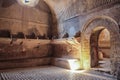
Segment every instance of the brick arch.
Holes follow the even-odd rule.
[[[82,66],[84,69],[92,67],[90,65],[91,61],[90,52],[90,37],[92,33],[93,29],[98,28],[96,27],[102,26],[107,29],[108,29],[109,33],[110,31],[111,43],[111,58],[112,64],[111,62],[112,66],[112,70],[114,74],[116,72],[116,68],[115,67],[117,66],[114,66],[114,62],[115,64],[117,60],[118,62],[119,57],[118,56],[120,55],[119,51],[120,53],[119,47],[120,49],[120,44],[119,40],[120,40],[119,28],[117,22],[113,19],[109,17],[105,16],[99,16],[101,17],[96,17],[88,21],[86,25],[84,27],[82,31],[82,37],[81,35],[82,39],[81,37],[82,41],[81,39],[82,43],[81,41],[82,51],[82,58],[81,56],[82,64],[84,66]]]
[[[103,19],[110,21],[116,25],[118,26],[118,23],[112,18],[108,16],[99,16],[92,18],[88,20],[88,21],[84,26],[82,30],[83,33],[86,29],[86,28],[90,27],[89,26],[92,22],[97,20],[100,19],[105,20]],[[118,28],[117,26],[116,28]]]

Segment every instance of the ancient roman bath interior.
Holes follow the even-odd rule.
[[[0,71],[4,72],[4,70],[13,69],[23,68],[28,69],[32,67],[47,66],[45,72],[49,71],[49,66],[57,66],[51,68],[51,70],[55,71],[53,68],[57,71],[59,67],[60,68],[70,70],[91,70],[106,73],[111,75],[120,80],[120,23],[120,0],[0,0]],[[15,80],[11,79],[3,78],[4,74],[0,73],[0,80]],[[75,80],[83,80],[79,76],[79,78]],[[100,80],[106,80],[104,79],[97,79]],[[40,80],[38,79],[32,79],[35,80]],[[40,67],[40,72],[42,69]],[[63,80],[59,78],[58,80]],[[90,78],[93,80],[98,80]],[[27,80],[32,80],[31,78]],[[41,80],[46,80],[45,78]],[[55,80],[57,79],[52,79]],[[108,80],[110,79],[105,79]]]

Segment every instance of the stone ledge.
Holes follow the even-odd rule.
[[[51,60],[51,58],[41,58],[43,59],[39,58],[34,58],[36,59],[20,59],[16,60],[2,61],[0,63],[0,68],[1,70],[4,69],[16,68],[20,68],[29,67],[38,66],[49,65]]]
[[[72,70],[76,70],[81,69],[80,60],[78,59],[73,59],[59,58],[52,58],[52,65],[53,65],[64,68]]]

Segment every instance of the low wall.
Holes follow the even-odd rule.
[[[35,39],[37,40],[31,39],[14,39],[12,40],[8,38],[1,38],[0,41],[0,69],[9,68],[24,67],[35,66],[42,65],[46,65],[50,64],[51,54],[51,48],[50,41],[48,40],[39,40]]]
[[[79,42],[80,40],[80,38],[75,38],[77,39],[74,38],[70,38],[72,39],[59,39],[53,40],[51,44],[52,44],[53,52],[52,64],[59,67],[70,69],[80,69],[81,67],[80,57],[81,51],[81,46]]]

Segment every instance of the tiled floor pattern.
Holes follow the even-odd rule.
[[[49,66],[41,67],[29,68],[17,69],[2,71],[0,71],[0,80],[117,80],[111,76],[98,72],[94,71],[86,71],[82,70],[78,71],[72,71],[56,67],[52,66],[49,67],[47,67]]]

